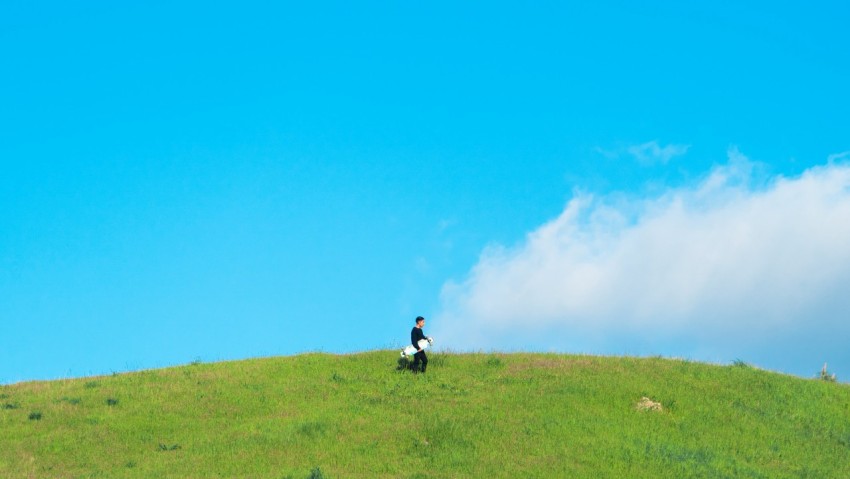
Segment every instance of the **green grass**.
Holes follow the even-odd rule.
[[[352,355],[315,354],[187,366],[102,377],[0,386],[0,444],[0,477],[17,478],[465,478],[850,478],[850,385],[809,380],[757,370],[739,361],[727,367],[669,359],[535,354],[433,354],[426,376],[396,370],[396,351],[377,351]],[[662,403],[663,411],[640,411],[637,406],[643,396]]]

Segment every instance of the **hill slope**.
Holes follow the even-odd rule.
[[[802,379],[740,366],[716,366],[678,360],[534,354],[434,354],[426,376],[396,370],[396,351],[376,351],[346,356],[319,354],[187,366],[85,379],[27,383],[0,387],[0,477],[73,478],[428,478],[487,477],[818,478],[850,477],[850,386]],[[661,404],[661,410],[641,410],[637,407],[643,396]]]

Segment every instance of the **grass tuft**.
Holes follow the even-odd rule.
[[[744,361],[740,359],[735,359],[732,364],[733,367],[741,368],[746,369],[751,367],[749,364]]]
[[[324,423],[320,422],[313,421],[310,421],[299,424],[297,428],[297,433],[300,435],[310,439],[314,439],[325,435],[327,431],[327,427]]]
[[[502,361],[498,356],[492,355],[490,356],[489,356],[486,362],[487,366],[497,368],[503,366],[503,362]]]
[[[326,479],[325,476],[319,467],[314,467],[310,472],[309,476],[307,476],[307,479]]]

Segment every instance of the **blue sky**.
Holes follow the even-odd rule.
[[[850,184],[846,183],[850,146],[850,43],[845,32],[850,10],[843,2],[710,2],[476,3],[438,2],[196,2],[146,4],[3,2],[0,19],[0,383],[92,375],[180,364],[314,351],[345,352],[402,346],[416,315],[425,315],[438,342],[457,350],[527,350],[675,356],[722,363],[737,360],[808,377],[828,362],[840,378],[850,375],[848,310],[850,283]]]

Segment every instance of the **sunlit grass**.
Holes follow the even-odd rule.
[[[668,359],[537,354],[432,354],[427,375],[414,375],[398,366],[396,351],[376,351],[353,355],[314,354],[211,364],[195,363],[182,367],[85,379],[28,383],[0,387],[0,477],[77,478],[412,478],[507,477],[798,478],[850,477],[850,388],[845,384],[803,379],[763,371],[738,363],[722,366]],[[644,397],[660,405],[660,410],[638,407]]]

